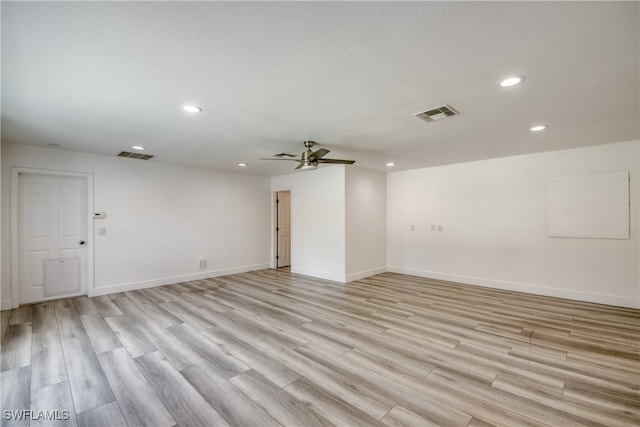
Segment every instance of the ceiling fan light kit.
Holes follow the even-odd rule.
[[[309,140],[304,142],[306,150],[302,152],[298,160],[295,155],[284,153],[278,153],[268,158],[261,158],[261,160],[275,160],[296,161],[300,164],[294,170],[314,170],[318,168],[319,163],[336,164],[352,164],[356,162],[354,160],[338,159],[331,159],[323,157],[331,151],[323,148],[313,151],[312,147],[318,143]]]

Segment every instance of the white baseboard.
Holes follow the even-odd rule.
[[[135,282],[96,287],[89,296],[98,296],[143,289],[180,283],[196,280],[201,280],[209,278],[241,273],[269,268],[269,263],[259,264],[219,270],[212,270],[190,274]]]
[[[343,275],[319,271],[296,267],[291,268],[292,273],[329,280],[341,283],[346,283],[379,274],[387,271],[386,265],[385,267],[378,267],[374,269]]]
[[[0,301],[0,311],[2,311],[9,310],[13,308],[11,299],[3,299],[1,300]]]
[[[355,273],[348,274],[346,277],[346,281],[347,283],[353,281],[358,280],[378,274],[382,273],[387,272],[387,267],[385,266],[383,267],[377,267],[377,268],[359,272]]]
[[[630,308],[640,308],[640,300],[634,298],[611,295],[582,292],[568,289],[552,288],[542,286],[512,282],[503,281],[445,273],[412,269],[402,267],[388,266],[387,271],[395,273],[404,274],[421,277],[455,282],[492,288],[526,293],[574,300]]]
[[[337,282],[342,283],[346,283],[346,277],[343,275],[313,270],[297,267],[291,267],[291,272],[297,274],[328,280]]]

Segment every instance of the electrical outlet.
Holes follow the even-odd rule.
[[[433,224],[431,226],[431,231],[436,231],[436,226],[437,225]]]
[[[200,269],[204,269],[206,267],[206,263],[207,263],[206,259],[200,259],[199,262],[199,267]]]
[[[438,232],[442,232],[443,231],[443,227],[442,225],[438,225]]]
[[[410,228],[411,231],[415,231],[415,225],[411,225]]]

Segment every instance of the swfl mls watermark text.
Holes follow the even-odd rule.
[[[31,420],[54,421],[64,421],[69,420],[70,416],[69,410],[3,410],[3,419],[8,421],[11,420]]]

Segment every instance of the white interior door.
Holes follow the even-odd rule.
[[[277,226],[276,230],[277,240],[277,250],[276,267],[285,267],[291,265],[291,257],[290,253],[291,245],[291,231],[290,226],[291,218],[290,216],[291,210],[290,191],[284,191],[280,192],[277,192]]]
[[[20,303],[28,303],[69,296],[87,294],[87,207],[86,194],[87,182],[84,178],[75,176],[28,174],[19,174],[19,210],[18,214],[19,228],[19,273]]]

